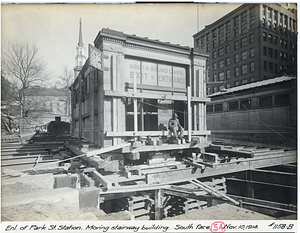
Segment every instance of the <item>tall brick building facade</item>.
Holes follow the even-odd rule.
[[[278,4],[274,3],[270,4],[244,4],[213,23],[194,35],[194,47],[201,49],[210,54],[209,62],[207,63],[209,82],[213,84],[207,85],[207,93],[210,94],[217,92],[224,86],[228,88],[274,77],[285,73],[295,75],[296,71],[297,47],[297,15],[296,4]]]

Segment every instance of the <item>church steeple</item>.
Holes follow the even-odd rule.
[[[82,29],[82,20],[80,17],[79,28],[79,40],[78,44],[76,48],[77,52],[77,54],[75,58],[74,76],[74,78],[76,78],[81,69],[84,64],[86,60],[86,50],[83,42]]]
[[[82,20],[80,17],[80,21],[79,34],[79,41],[78,46],[83,46],[84,44],[83,45],[82,32]]]

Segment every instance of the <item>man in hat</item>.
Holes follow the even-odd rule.
[[[184,131],[183,127],[181,126],[179,120],[178,121],[178,116],[175,112],[172,117],[169,121],[168,125],[169,129],[176,139],[178,138],[181,139],[183,137]]]

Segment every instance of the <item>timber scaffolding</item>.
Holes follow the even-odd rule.
[[[219,202],[227,201],[235,205],[241,206],[277,217],[296,214],[297,174],[293,173],[262,170],[269,167],[284,166],[296,168],[297,156],[297,150],[221,144],[211,144],[204,149],[197,146],[197,142],[178,144],[171,144],[159,142],[148,145],[144,142],[134,141],[100,149],[90,147],[86,145],[81,149],[72,142],[66,142],[65,146],[75,154],[74,159],[70,158],[71,165],[69,170],[78,174],[81,187],[97,187],[99,191],[99,207],[107,212],[112,212],[122,210],[128,210],[138,219],[161,219],[189,212],[194,209],[200,209],[214,205]],[[292,175],[292,184],[281,184],[282,187],[288,186],[292,198],[283,203],[276,202],[271,199],[254,199],[253,181],[244,180],[251,183],[247,189],[252,195],[244,197],[227,193],[226,181],[235,179],[230,178],[231,173],[258,171],[262,173],[272,172],[277,175]],[[269,181],[261,184],[276,185],[276,181]]]

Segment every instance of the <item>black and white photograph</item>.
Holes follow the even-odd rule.
[[[260,232],[297,232],[297,54],[298,46],[297,3],[182,3],[128,3],[63,3],[1,4],[1,223],[3,232],[41,232],[45,231],[84,232]]]

